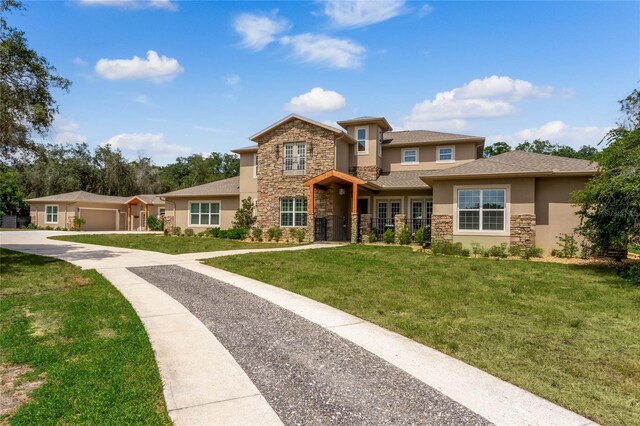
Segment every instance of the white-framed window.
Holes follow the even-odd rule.
[[[382,145],[384,140],[383,133],[379,128],[378,133],[377,152],[378,157],[382,157]]]
[[[257,178],[258,168],[258,155],[259,154],[255,153],[253,155],[253,178]]]
[[[286,174],[304,174],[306,166],[306,143],[303,142],[284,143],[284,162],[283,169]]]
[[[356,138],[357,142],[355,147],[356,151],[356,155],[368,154],[368,127],[360,127],[356,129]]]
[[[46,205],[45,208],[45,223],[58,223],[58,205]]]
[[[220,201],[189,201],[189,226],[200,227],[220,227]]]
[[[455,162],[455,146],[438,146],[437,148],[437,152],[436,163],[450,163]]]
[[[401,150],[402,158],[401,164],[406,165],[412,165],[419,164],[419,152],[418,148],[405,148]]]
[[[506,221],[507,217],[507,192],[506,188],[485,188],[463,189],[458,188],[456,197],[457,201],[457,217],[456,230],[462,233],[469,232],[477,232],[502,234],[507,231]]]
[[[280,225],[283,227],[302,227],[307,226],[307,198],[300,198],[288,197],[280,199]]]
[[[162,207],[158,208],[158,214],[160,217],[164,217],[166,212],[166,209]]]

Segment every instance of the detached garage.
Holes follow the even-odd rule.
[[[41,227],[64,228],[72,228],[74,217],[83,218],[86,222],[80,229],[84,231],[107,231],[126,230],[127,197],[104,196],[83,191],[72,192],[31,199],[27,200],[30,206],[31,223]]]

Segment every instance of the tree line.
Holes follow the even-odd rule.
[[[236,176],[239,172],[239,159],[236,155],[215,153],[205,156],[198,154],[179,158],[173,163],[163,166],[156,166],[149,157],[141,157],[133,161],[128,161],[119,150],[108,146],[99,146],[92,151],[86,143],[71,145],[47,144],[35,144],[29,152],[19,157],[12,157],[11,162],[0,163],[0,214],[26,214],[27,208],[23,200],[53,194],[77,191],[84,191],[113,196],[129,196],[137,194],[162,193]]]
[[[547,140],[537,139],[533,141],[525,141],[517,145],[513,149],[507,142],[497,142],[484,148],[484,157],[490,157],[514,150],[566,157],[587,160],[594,160],[599,152],[596,147],[589,145],[583,145],[579,150],[566,145],[554,144]]]

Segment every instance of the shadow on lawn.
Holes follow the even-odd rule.
[[[61,245],[15,244],[10,244],[2,246],[1,267],[3,273],[19,272],[22,265],[43,265],[55,262],[66,261],[74,261],[92,259],[94,260],[118,257],[120,254],[117,249],[103,250],[92,250],[88,251],[83,247],[75,244]],[[11,253],[6,250],[10,250],[19,253]]]

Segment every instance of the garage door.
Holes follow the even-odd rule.
[[[85,231],[96,231],[117,230],[116,225],[116,212],[113,210],[91,210],[81,209],[80,216],[86,220],[86,223],[80,228]]]

